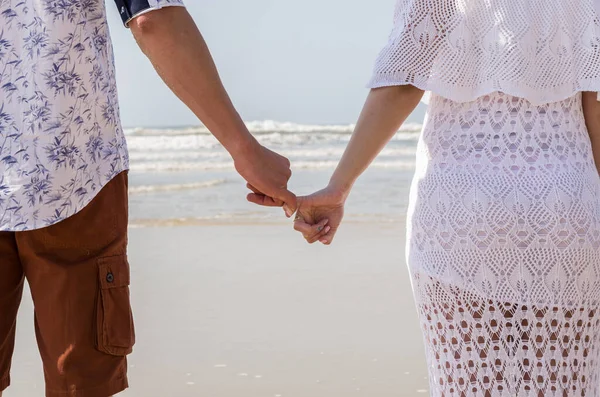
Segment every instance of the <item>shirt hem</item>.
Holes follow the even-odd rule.
[[[9,227],[11,226],[5,227],[0,226],[0,232],[10,232],[14,233],[19,232],[23,232],[43,229],[57,224],[77,214],[90,204],[92,200],[96,197],[103,188],[110,183],[113,179],[119,175],[124,172],[128,172],[130,167],[129,166],[125,166],[118,170],[108,179],[101,184],[94,194],[88,195],[84,201],[83,200],[81,206],[71,213],[54,221],[50,222],[44,222],[39,226],[19,228]]]

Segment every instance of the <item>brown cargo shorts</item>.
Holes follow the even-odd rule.
[[[89,205],[75,215],[47,228],[22,232],[0,232],[0,392],[9,386],[11,360],[14,348],[16,319],[25,278],[29,283],[35,308],[35,331],[44,369],[47,397],[108,397],[128,388],[126,355],[130,353],[135,339],[129,292],[130,275],[126,249],[128,215],[127,172],[118,175],[102,189]]]

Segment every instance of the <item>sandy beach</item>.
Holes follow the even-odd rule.
[[[422,344],[404,258],[404,225],[400,223],[348,223],[339,232],[336,244],[330,247],[308,246],[285,223],[254,225],[217,224],[197,226],[131,228],[130,252],[133,282],[132,291],[137,329],[137,345],[130,361],[130,390],[120,395],[127,397],[170,396],[254,397],[397,396],[425,396],[428,390]],[[32,305],[27,293],[20,310],[18,336],[12,374],[13,385],[4,397],[43,396],[43,377],[34,337]]]

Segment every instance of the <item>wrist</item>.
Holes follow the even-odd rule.
[[[347,199],[351,191],[353,184],[351,183],[346,183],[332,179],[329,183],[327,189],[337,198],[339,202],[343,204]]]
[[[260,145],[253,135],[246,130],[237,135],[233,141],[228,144],[224,144],[225,147],[235,161],[239,160],[246,157],[250,154],[256,151],[257,147]]]

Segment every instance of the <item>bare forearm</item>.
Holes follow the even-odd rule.
[[[151,61],[160,76],[169,87],[194,113],[225,147],[233,155],[256,142],[247,130],[241,118],[235,109],[221,81],[209,50],[199,30],[188,12],[183,7],[168,7],[142,15],[131,22],[130,26],[136,40],[143,51]]]
[[[583,95],[583,106],[586,124],[592,145],[592,149],[596,165],[600,173],[600,102],[598,102],[597,93],[593,92],[585,92]]]
[[[331,179],[330,186],[346,196],[358,177],[363,173],[398,130],[401,125],[416,107],[423,95],[423,91],[411,86],[395,86],[375,89],[371,90],[364,106],[350,142],[338,166]]]

